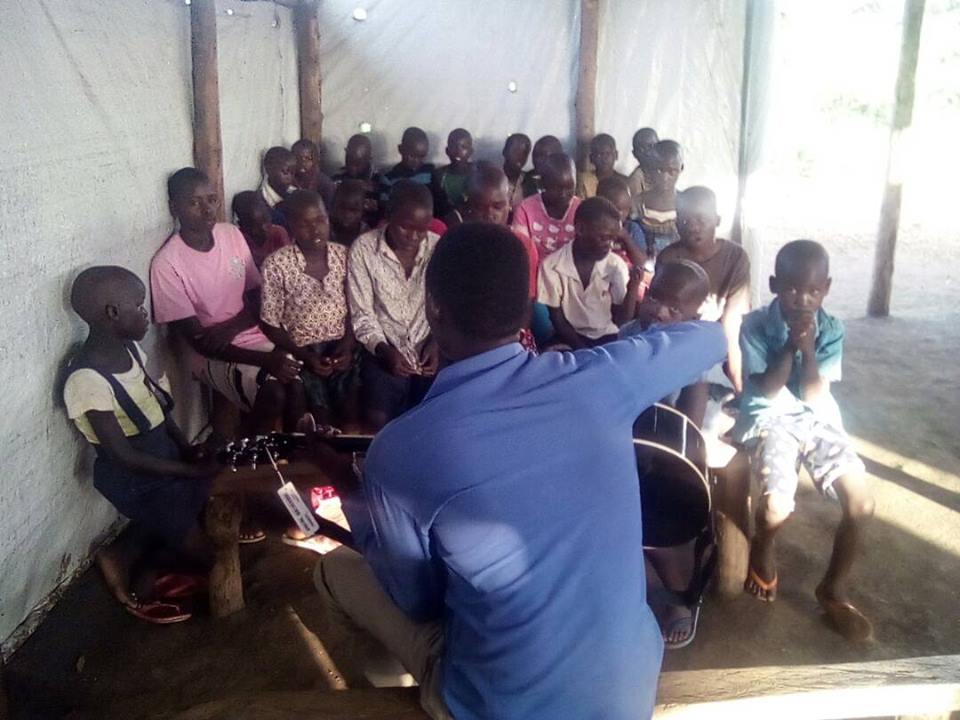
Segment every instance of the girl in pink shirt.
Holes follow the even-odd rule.
[[[542,191],[524,200],[515,211],[513,223],[514,232],[533,241],[541,260],[574,239],[574,216],[581,199],[574,196],[576,171],[572,160],[567,154],[557,153],[547,157],[543,164]]]

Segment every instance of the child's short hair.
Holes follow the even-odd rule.
[[[667,139],[658,141],[654,146],[653,151],[656,157],[662,160],[677,159],[682,163],[683,159],[682,147],[677,141]]]
[[[513,233],[505,227],[486,223],[464,223],[453,228],[438,242],[426,271],[426,287],[439,306],[448,313],[457,329],[471,337],[483,340],[494,340],[516,334],[525,323],[529,306],[529,261],[523,246]]]
[[[456,128],[448,134],[447,145],[451,146],[455,144],[460,140],[466,138],[470,138],[472,141],[472,136],[469,131],[463,128]]]
[[[263,164],[264,170],[268,172],[285,164],[291,162],[295,162],[295,157],[292,151],[282,146],[275,146],[268,149],[264,155],[263,160]]]
[[[402,179],[394,185],[390,193],[387,205],[387,212],[388,216],[394,215],[405,209],[422,208],[433,214],[433,201],[431,192],[427,186],[408,179]]]
[[[531,146],[531,140],[526,134],[520,133],[513,133],[507,137],[504,145],[503,152],[506,153],[510,146],[516,143],[522,143],[529,149]]]
[[[499,165],[486,160],[481,160],[474,164],[474,166],[468,177],[466,193],[468,197],[475,193],[486,189],[499,187],[502,183],[507,182],[505,173]]]
[[[408,147],[420,143],[428,143],[428,138],[424,130],[416,126],[406,128],[401,139],[401,145]]]
[[[307,138],[302,138],[294,142],[291,148],[291,152],[295,153],[299,150],[308,150],[312,152],[315,158],[319,158],[320,153],[319,146],[313,141]],[[266,156],[264,161],[266,164]]]
[[[248,190],[239,192],[234,195],[231,204],[231,212],[234,217],[239,218],[250,213],[254,204],[262,200],[262,195],[256,191]]]
[[[544,159],[542,167],[542,174],[545,181],[548,176],[556,178],[567,172],[575,175],[575,167],[572,158],[565,153],[552,153]]]
[[[603,197],[613,202],[618,195],[625,193],[629,196],[630,192],[629,186],[627,182],[622,176],[613,175],[601,179],[598,183],[596,193],[597,196]]]
[[[610,135],[606,133],[602,133],[594,136],[590,143],[590,150],[593,150],[602,146],[608,146],[615,149],[616,145],[615,139]]]
[[[660,288],[672,288],[676,294],[689,300],[694,304],[702,304],[710,292],[710,282],[706,271],[694,261],[686,259],[679,259],[658,264],[650,289],[651,295],[655,297]]]
[[[127,269],[119,266],[94,266],[84,270],[74,279],[71,289],[70,300],[71,306],[78,316],[90,325],[102,315],[104,308],[113,298],[113,293],[118,286],[128,282],[135,282],[142,285],[142,281],[134,273]]]
[[[347,200],[351,199],[363,201],[366,197],[367,189],[366,184],[361,180],[351,179],[347,179],[340,182],[337,186],[334,193],[333,200],[334,204],[342,200]]]
[[[652,135],[652,141],[654,144],[659,141],[658,135],[654,129],[649,127],[644,127],[637,130],[632,137],[632,144],[635,148],[638,145],[642,145],[645,138],[650,139]]]
[[[802,267],[809,267],[816,263],[820,263],[824,266],[825,272],[829,274],[829,255],[825,248],[818,242],[807,239],[799,239],[787,243],[778,251],[775,261],[775,275],[779,277],[792,274]]]
[[[309,207],[319,206],[327,210],[320,195],[315,191],[303,189],[293,191],[285,200],[283,205],[284,213],[288,219],[292,220],[298,217]]]
[[[606,218],[615,222],[619,225],[621,219],[619,211],[611,201],[604,197],[594,196],[583,201],[577,209],[574,218],[575,223],[592,223],[600,220]]]
[[[717,213],[716,195],[710,188],[703,186],[691,186],[682,191],[677,193],[675,205],[678,212],[701,205],[705,206],[712,211],[713,215]]]
[[[372,148],[372,144],[369,136],[361,133],[358,133],[353,135],[348,139],[346,147],[347,151],[359,145],[366,146],[364,147]]]
[[[167,181],[167,189],[168,199],[171,204],[180,199],[189,195],[197,186],[208,182],[207,176],[201,171],[192,167],[184,167],[170,175]]]

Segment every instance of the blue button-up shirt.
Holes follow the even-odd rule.
[[[448,708],[458,720],[478,718],[637,720],[651,715],[662,652],[661,635],[646,602],[639,487],[632,440],[632,423],[648,405],[694,380],[727,353],[722,327],[714,323],[685,323],[579,352],[532,355],[513,343],[461,361],[441,370],[423,403],[386,426],[375,438],[365,461],[362,495],[344,498],[344,507],[359,546],[387,593],[412,619],[444,619],[443,692]]]

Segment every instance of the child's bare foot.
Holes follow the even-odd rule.
[[[239,532],[239,544],[253,544],[258,543],[266,539],[266,533],[260,526],[248,521],[241,524]]]
[[[120,552],[116,547],[108,546],[101,549],[96,556],[96,561],[106,584],[109,590],[116,600],[123,605],[133,605],[137,602],[130,591],[127,578],[127,573],[122,561]]]
[[[828,620],[833,627],[848,640],[858,642],[869,641],[873,636],[873,627],[869,620],[853,605],[846,598],[843,594],[829,587],[825,580],[817,586],[815,592],[816,598],[826,614]]]
[[[748,576],[744,584],[744,590],[750,594],[765,602],[773,602],[776,598],[778,582],[778,575],[772,551],[772,546],[762,547],[755,540],[751,547],[749,571]]]

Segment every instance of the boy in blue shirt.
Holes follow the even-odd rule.
[[[861,547],[864,529],[873,514],[874,502],[866,483],[864,466],[843,428],[838,407],[830,392],[830,383],[841,379],[841,358],[844,331],[841,322],[820,308],[830,289],[829,258],[821,244],[808,240],[796,240],[785,245],[777,255],[769,289],[777,296],[770,305],[746,315],[741,331],[744,386],[741,411],[732,435],[751,452],[753,470],[761,485],[763,498],[758,509],[756,530],[750,552],[750,569],[744,590],[769,603],[775,599],[778,580],[774,552],[774,536],[793,511],[799,467],[803,463],[821,494],[839,501],[843,512],[826,575],[814,592],[834,627],[849,640],[866,640],[872,636],[871,622],[848,601],[847,582],[854,558]]]

